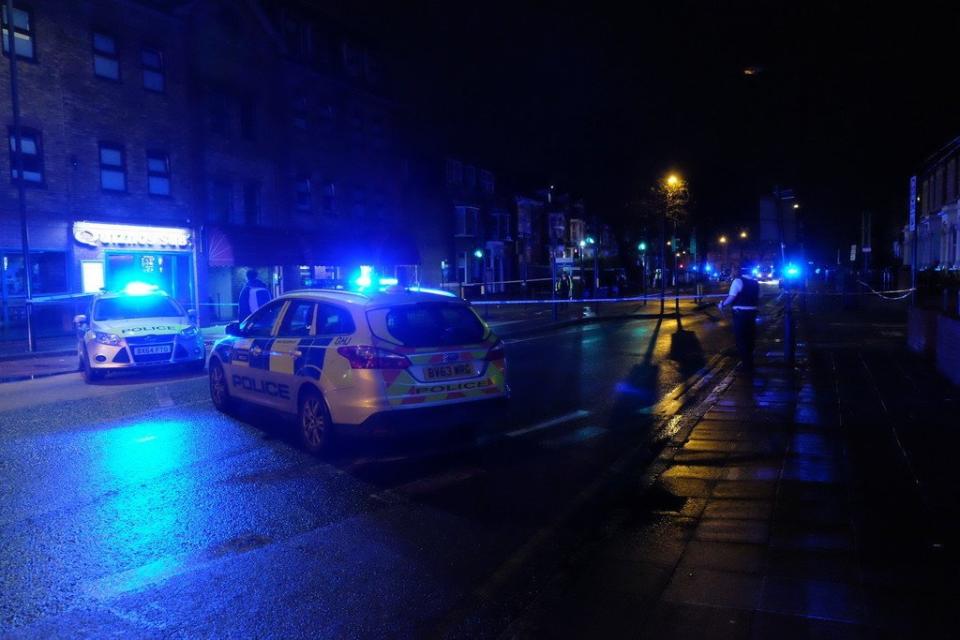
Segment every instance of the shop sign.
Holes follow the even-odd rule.
[[[76,241],[82,244],[97,247],[112,247],[155,249],[161,248],[187,250],[192,247],[192,235],[189,229],[85,222],[74,222],[73,227],[73,234]]]

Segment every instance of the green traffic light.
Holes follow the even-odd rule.
[[[638,246],[638,250],[641,251],[646,251],[647,247],[646,242],[640,242]]]

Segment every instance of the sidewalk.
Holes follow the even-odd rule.
[[[824,354],[800,355],[796,370],[787,369],[779,358],[779,344],[769,341],[753,377],[734,371],[721,384],[706,413],[668,444],[636,488],[626,491],[611,522],[596,527],[605,532],[585,546],[571,564],[508,631],[506,637],[774,638],[911,636],[948,637],[957,629],[955,550],[931,547],[918,495],[906,486],[881,442],[886,435],[876,429],[871,433],[848,421],[839,385],[856,385],[858,380],[839,380]]]

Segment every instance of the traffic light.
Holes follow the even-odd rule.
[[[647,249],[647,245],[645,241],[641,241],[638,245],[638,250],[644,253]]]

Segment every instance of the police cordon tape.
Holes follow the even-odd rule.
[[[590,303],[597,302],[629,302],[656,301],[660,300],[660,295],[650,295],[646,296],[640,296],[616,298],[568,298],[513,300],[471,300],[470,303],[475,306],[480,305],[552,304]],[[904,299],[912,293],[915,289],[904,289],[879,292],[874,291],[866,292],[823,292],[789,291],[783,292],[794,295],[813,296],[823,295],[830,296],[879,295],[882,299],[894,301]],[[690,295],[666,295],[663,299],[667,301],[676,300],[693,300],[697,301],[712,298],[725,298],[729,296],[726,292],[716,294]],[[879,294],[897,294],[904,293],[899,297],[885,297]]]

